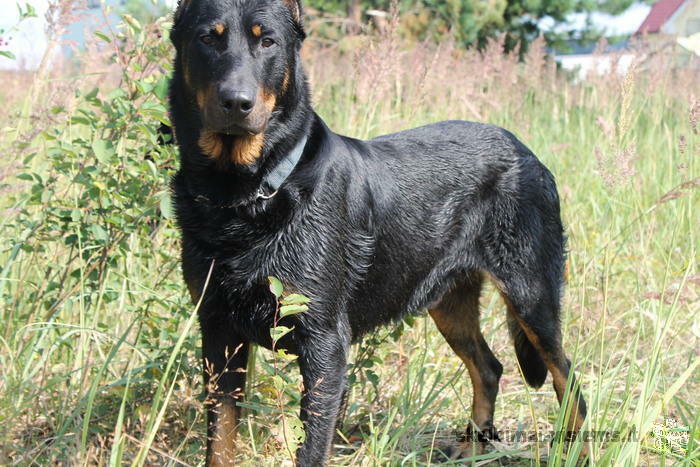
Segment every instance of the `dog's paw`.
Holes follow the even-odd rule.
[[[484,443],[488,443],[491,441],[500,441],[500,438],[496,429],[493,425],[489,425],[481,430],[478,430],[472,427],[468,427],[463,437],[460,441],[468,443],[473,443],[477,442]]]
[[[469,461],[483,454],[487,451],[487,443],[481,442],[459,442],[438,447],[436,456],[434,460],[438,462],[458,461]]]
[[[468,461],[487,452],[491,441],[500,441],[497,430],[492,426],[490,426],[480,431],[469,428],[465,433],[459,436],[456,443],[438,447],[439,454],[435,460],[445,462],[459,460]]]

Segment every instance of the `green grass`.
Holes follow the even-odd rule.
[[[177,233],[168,211],[167,182],[178,162],[173,149],[157,147],[154,129],[165,116],[163,82],[157,63],[165,64],[170,52],[164,41],[132,24],[119,93],[103,82],[99,93],[76,96],[45,86],[34,110],[23,107],[4,122],[0,145],[4,151],[0,230],[0,462],[20,464],[202,464],[205,441],[195,308],[191,305],[179,273]],[[311,48],[306,58],[318,112],[335,131],[362,138],[443,119],[479,119],[506,127],[522,139],[555,174],[562,198],[562,213],[569,238],[569,272],[562,319],[565,347],[576,368],[590,412],[584,429],[621,435],[622,440],[590,443],[595,463],[620,465],[700,462],[698,284],[698,201],[700,137],[689,113],[697,71],[678,69],[659,73],[653,62],[625,78],[612,74],[577,85],[555,75],[534,51],[523,65],[492,50],[481,56],[449,47],[404,46],[390,37],[370,44],[357,57]],[[471,389],[467,373],[428,318],[417,317],[395,329],[382,329],[353,349],[351,395],[332,465],[423,465],[441,460],[435,448],[452,441],[469,423]],[[494,421],[505,439],[475,461],[513,465],[566,464],[559,445],[550,446],[546,434],[563,425],[550,380],[539,390],[528,389],[519,374],[505,324],[505,310],[493,288],[482,295],[484,336],[505,367]],[[241,439],[241,461],[253,465],[275,465],[291,459],[283,444],[298,407],[300,378],[293,362],[273,361],[273,355],[258,348]],[[87,92],[95,77],[84,68],[73,79]]]

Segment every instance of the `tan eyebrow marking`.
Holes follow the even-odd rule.
[[[253,35],[256,37],[260,37],[262,34],[262,32],[261,25],[257,24],[253,26],[252,26],[251,30]]]
[[[214,30],[217,35],[222,35],[225,31],[225,25],[221,24],[222,23],[218,23],[214,25]]]

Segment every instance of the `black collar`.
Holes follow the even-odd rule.
[[[266,192],[261,185],[258,189],[256,199],[269,199],[275,196],[279,188],[289,176],[297,165],[304,151],[308,139],[308,135],[304,135],[290,152],[279,161],[275,168],[266,175],[263,179],[263,185],[269,186],[270,192]]]

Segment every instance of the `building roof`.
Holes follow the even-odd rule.
[[[658,33],[664,24],[686,0],[659,0],[653,5],[651,10],[646,18],[637,31],[637,35],[644,32],[651,33]]]

